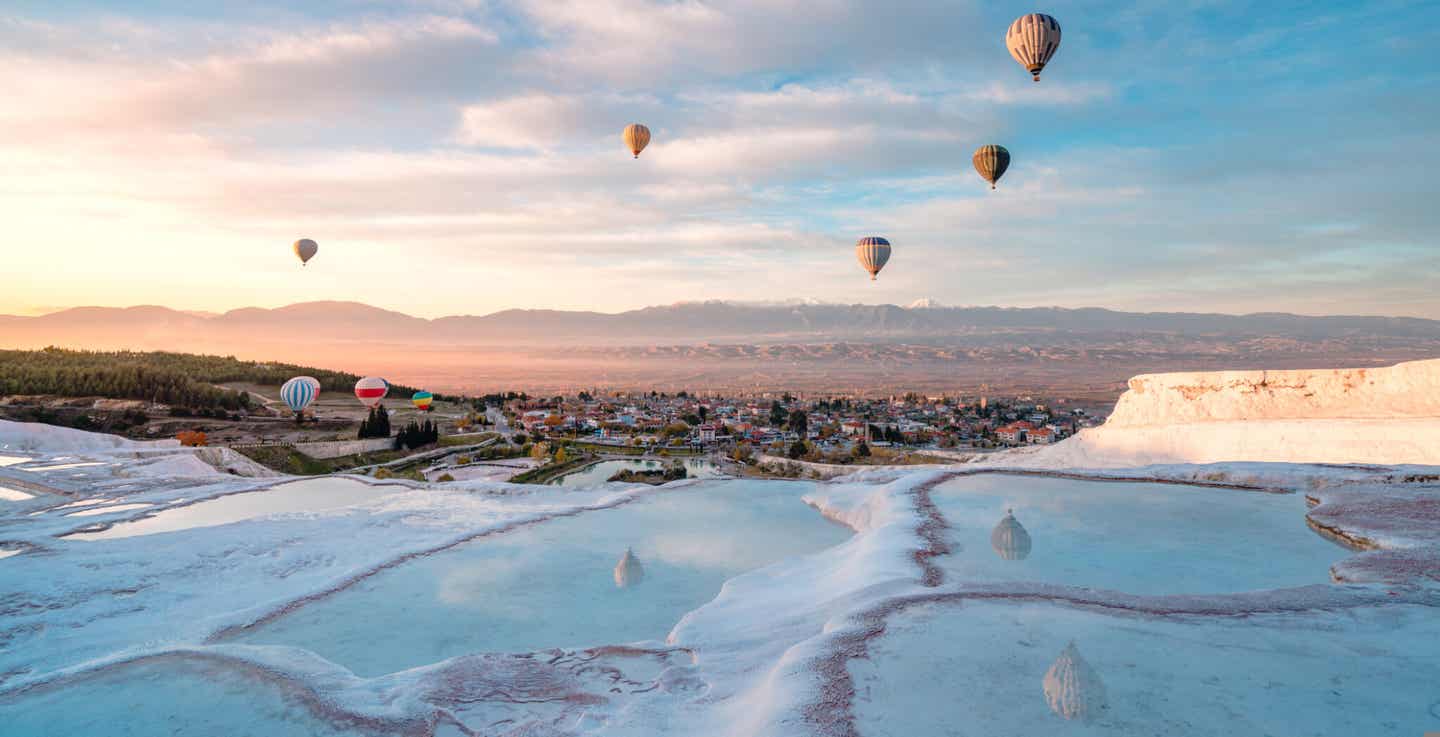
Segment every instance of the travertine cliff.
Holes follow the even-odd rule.
[[[1119,467],[1169,463],[1205,463],[1244,461],[1440,465],[1440,360],[1426,360],[1380,368],[1155,374],[1134,377],[1105,425],[1085,431],[1051,448],[993,458],[993,463],[1054,467]]]

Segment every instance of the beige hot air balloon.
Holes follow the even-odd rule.
[[[996,184],[1006,171],[1010,163],[1010,155],[1007,149],[997,144],[990,144],[979,147],[972,156],[972,163],[979,174],[991,184],[992,190],[996,189]]]
[[[887,238],[872,236],[862,238],[857,242],[856,249],[857,259],[864,270],[870,273],[872,282],[876,277],[886,264],[891,254],[891,245]]]
[[[1043,681],[1043,689],[1046,701],[1054,713],[1066,719],[1088,721],[1100,716],[1108,707],[1105,688],[1098,674],[1080,654],[1075,644],[1072,640],[1045,674]]]
[[[318,251],[318,244],[312,240],[307,238],[303,238],[294,242],[292,248],[295,254],[302,262],[302,266],[307,264],[309,260],[315,256]]]
[[[643,566],[630,548],[628,548],[613,570],[613,575],[616,586],[620,588],[628,588],[639,584],[644,578]]]
[[[1040,73],[1052,58],[1061,41],[1061,30],[1057,21],[1051,16],[1039,13],[1032,13],[1020,17],[1013,22],[1007,31],[1006,40],[1007,48],[1014,59],[1029,71],[1036,82],[1040,81]]]
[[[644,125],[637,123],[632,123],[625,128],[623,134],[623,140],[636,159],[648,144],[651,138],[650,130]]]

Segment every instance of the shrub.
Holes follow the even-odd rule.
[[[435,480],[438,482],[451,482],[455,480],[453,476],[449,473],[445,473],[440,476]]]
[[[207,445],[207,437],[204,432],[196,431],[182,431],[176,435],[182,446],[189,447],[202,447]]]

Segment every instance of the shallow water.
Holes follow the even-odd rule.
[[[1005,475],[978,475],[954,480],[938,486],[931,496],[952,528],[947,532],[954,552],[937,560],[950,581],[1026,580],[1116,590],[1137,594],[1234,592],[1329,582],[1329,566],[1349,553],[1312,532],[1305,522],[1306,505],[1303,496],[1163,484],[1101,482]],[[991,534],[1009,508],[1031,538],[1031,551],[1023,559],[1007,560],[992,546]]]
[[[659,470],[668,465],[681,462],[677,460],[664,461],[634,459],[636,460],[614,460],[602,461],[598,463],[561,476],[548,483],[568,487],[586,487],[604,483],[612,476],[623,469],[640,470]],[[716,478],[724,475],[714,462],[707,459],[686,459],[682,462],[687,471],[689,478]]]
[[[864,737],[959,734],[1012,735],[1268,737],[1282,735],[1419,735],[1440,729],[1440,716],[1434,713],[1440,676],[1440,620],[1429,607],[1393,607],[1278,615],[1195,617],[1112,616],[1103,609],[1087,610],[1047,604],[967,601],[963,603],[924,605],[890,617],[884,634],[869,643],[866,659],[851,660],[848,667],[855,678],[857,728]],[[1045,675],[1071,641],[1093,677],[1071,693],[1105,697],[1089,721],[1054,714],[1045,698]]]
[[[19,737],[157,737],[165,735],[208,737],[369,737],[370,732],[350,731],[314,717],[305,706],[270,683],[217,666],[208,666],[191,662],[171,661],[132,665],[62,687],[44,689],[18,698],[0,699],[0,735]]]
[[[98,516],[113,513],[142,509],[154,506],[153,504],[147,503],[131,503],[129,504],[116,504],[118,505],[84,509],[66,514],[65,517],[81,517]]]
[[[230,495],[186,506],[164,510],[151,517],[117,524],[105,530],[72,534],[66,539],[103,540],[153,534],[202,527],[216,526],[268,515],[329,510],[366,502],[385,492],[383,488],[346,478],[323,477],[287,483],[264,490]],[[70,515],[103,513],[110,510],[88,510]]]
[[[238,638],[254,644],[282,644],[307,648],[364,676],[374,676],[474,652],[523,652],[552,647],[587,646],[663,639],[683,614],[713,599],[726,579],[788,557],[814,552],[845,541],[851,532],[824,519],[799,498],[813,487],[805,483],[764,481],[722,481],[657,492],[620,507],[562,518],[486,538],[388,570],[330,597],[309,604]],[[623,588],[617,585],[615,567],[629,547],[643,568],[643,579]]]
[[[41,466],[30,467],[24,470],[34,472],[46,472],[106,465],[101,462],[75,462]]]
[[[34,498],[33,494],[4,486],[0,486],[0,500],[7,501],[22,501]]]

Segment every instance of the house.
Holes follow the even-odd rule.
[[[715,425],[708,423],[703,423],[698,428],[698,438],[701,443],[712,443],[716,441],[717,429]]]
[[[1055,432],[1048,428],[1042,427],[1032,430],[1026,432],[1026,441],[1033,444],[1048,444],[1054,442]]]
[[[1010,444],[1018,444],[1026,442],[1030,428],[1022,427],[1029,423],[1011,423],[1006,425],[996,428],[995,432],[998,439],[1002,442]]]

